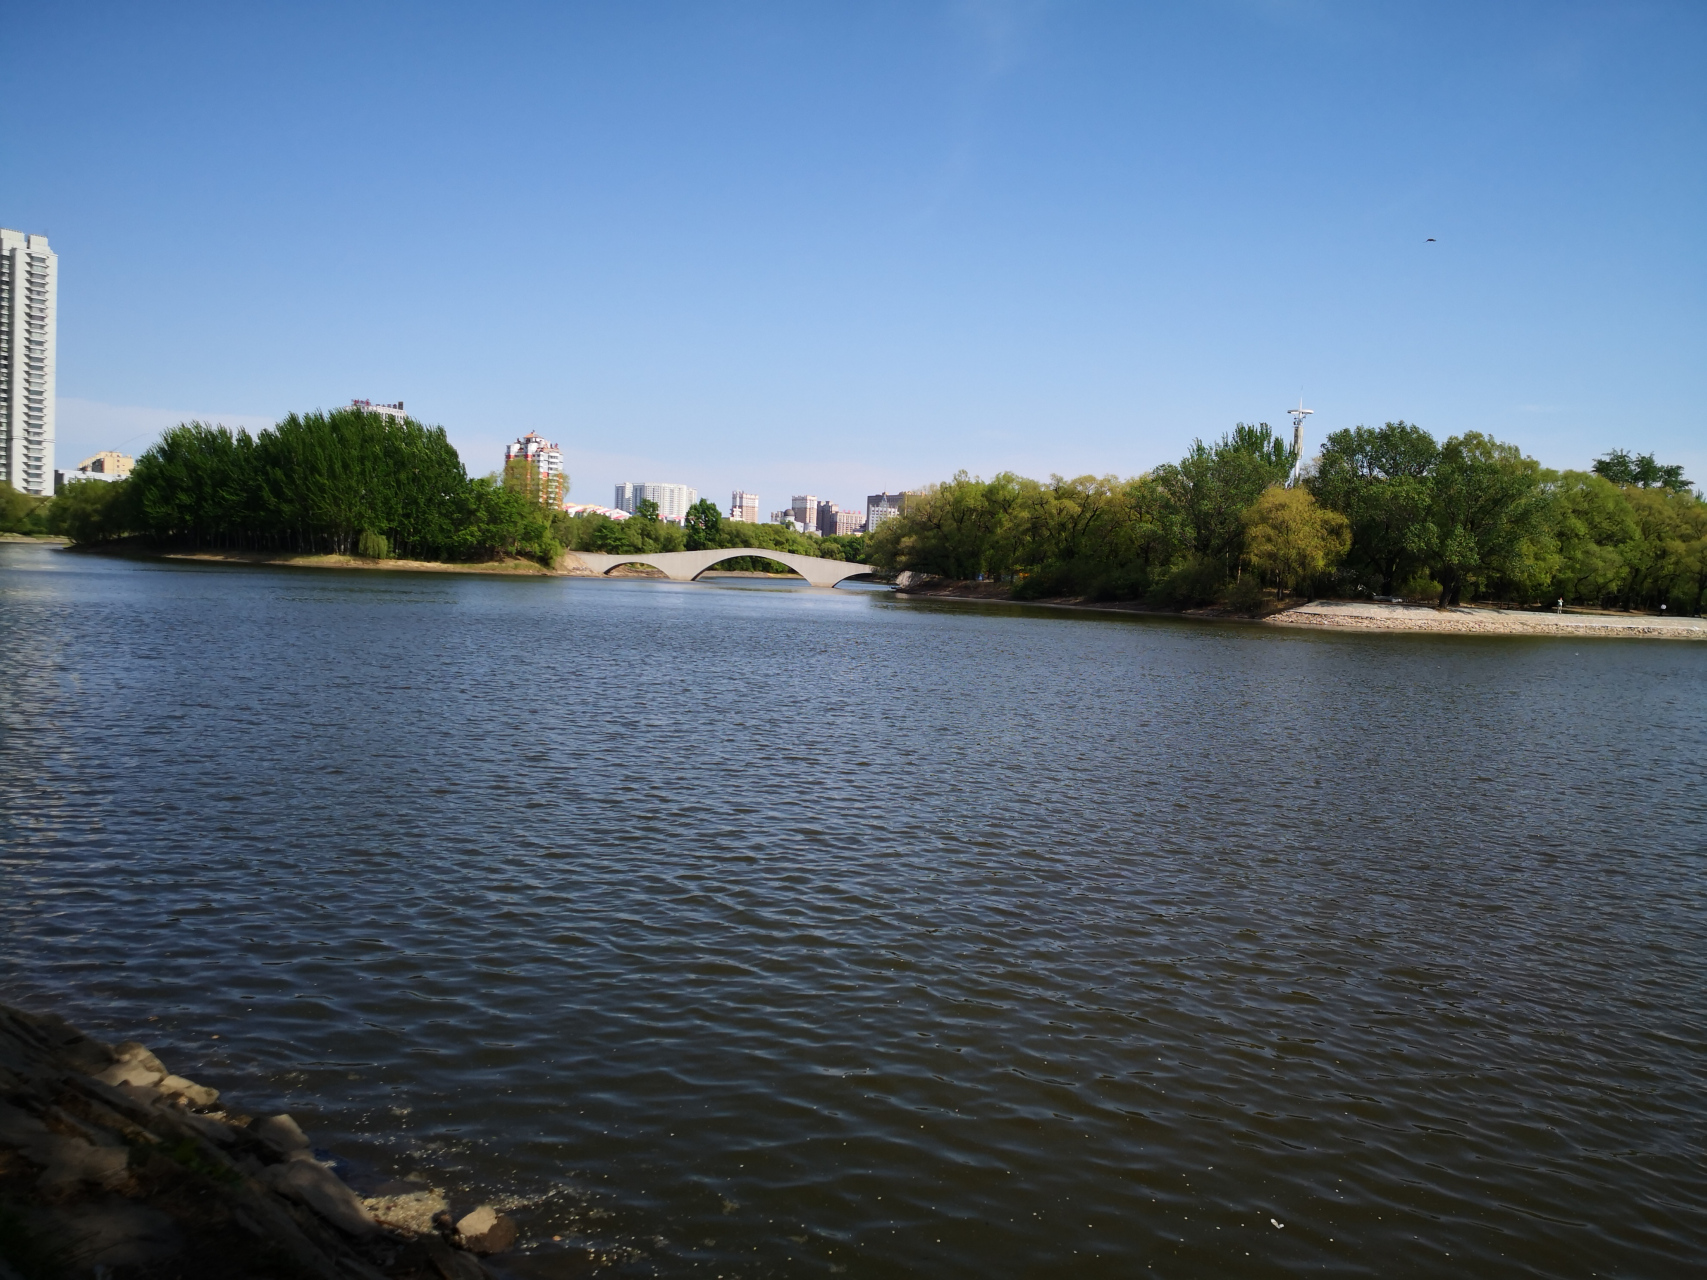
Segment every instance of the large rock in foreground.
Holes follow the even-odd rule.
[[[443,1199],[431,1192],[364,1202],[313,1152],[311,1141],[288,1115],[257,1121],[216,1108],[218,1092],[174,1074],[136,1041],[112,1046],[85,1036],[54,1015],[32,1015],[0,1005],[0,1214],[8,1252],[0,1276],[43,1274],[88,1277],[132,1274],[184,1276],[207,1280],[310,1276],[334,1280],[476,1280],[488,1274],[452,1229],[445,1240],[426,1226]],[[492,1214],[491,1237],[480,1236],[479,1245],[514,1240],[507,1219]]]

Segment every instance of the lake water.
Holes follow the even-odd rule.
[[[1707,1258],[1707,647],[1687,643],[1339,634],[891,598],[872,590],[275,570],[141,563],[0,545],[0,979],[11,1002],[54,1008],[106,1038],[136,1037],[253,1113],[288,1109],[327,1146],[378,1169],[512,1205],[533,1250],[509,1261],[517,1275],[931,1276],[1682,1275]]]

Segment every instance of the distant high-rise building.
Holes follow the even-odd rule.
[[[900,513],[904,495],[900,493],[885,493],[869,495],[866,504],[865,532],[874,532],[886,520],[892,518]]]
[[[809,529],[817,530],[817,517],[818,499],[813,495],[797,495],[792,497],[790,510],[792,520]]]
[[[759,495],[743,491],[734,491],[732,495],[729,515],[729,519],[755,524],[759,523]]]
[[[78,463],[76,470],[55,470],[54,487],[56,493],[62,491],[67,484],[85,480],[114,482],[128,478],[134,466],[134,458],[115,451],[102,451]]]
[[[393,404],[375,403],[365,399],[352,399],[350,407],[385,416],[397,421],[405,421],[404,404],[401,400]]]
[[[57,258],[46,237],[0,228],[0,477],[19,491],[39,496],[52,496],[54,481]]]
[[[529,432],[506,447],[506,464],[519,458],[534,462],[544,474],[561,474],[563,469],[560,447],[555,443],[549,442],[535,432]]]
[[[636,512],[641,501],[651,501],[657,504],[660,518],[678,523],[683,520],[688,510],[698,499],[697,490],[687,485],[648,482],[644,483],[626,483],[616,485],[614,506],[631,514]]]
[[[134,457],[106,449],[78,463],[77,472],[87,474],[100,474],[116,479],[127,478],[134,467]]]
[[[842,510],[837,503],[825,500],[818,503],[815,529],[822,536],[835,536],[861,532],[864,526],[864,516],[859,510]]]
[[[551,506],[561,507],[567,499],[570,481],[564,470],[561,451],[557,444],[546,440],[535,432],[529,432],[506,447],[505,457],[506,477],[510,474],[511,465],[519,460],[526,464],[530,495]]]

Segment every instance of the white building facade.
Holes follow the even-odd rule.
[[[353,399],[351,403],[352,408],[360,409],[366,412],[379,414],[399,422],[405,421],[404,404],[401,400],[393,404],[377,403],[364,399]]]
[[[556,443],[547,441],[535,432],[530,432],[506,446],[505,459],[506,464],[520,458],[532,463],[543,479],[564,474],[561,449]]]
[[[866,506],[865,532],[873,532],[885,521],[898,515],[902,504],[903,494],[899,493],[892,494],[886,493],[868,496]]]
[[[615,507],[631,514],[636,512],[641,501],[651,501],[657,504],[660,518],[681,524],[690,507],[699,500],[697,490],[687,485],[645,482],[647,483],[623,483],[615,485]]]
[[[732,494],[729,519],[755,524],[759,523],[759,498],[757,494],[744,491],[734,491]]]
[[[46,237],[0,228],[0,477],[22,492],[51,497],[54,489],[57,257],[50,248]]]

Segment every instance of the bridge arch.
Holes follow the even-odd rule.
[[[872,566],[853,562],[839,561],[765,548],[740,547],[695,551],[610,554],[585,551],[565,552],[558,563],[566,571],[602,576],[621,564],[644,564],[657,568],[673,581],[691,581],[717,564],[736,558],[759,557],[781,563],[798,573],[815,587],[832,587],[844,580],[873,572]]]

